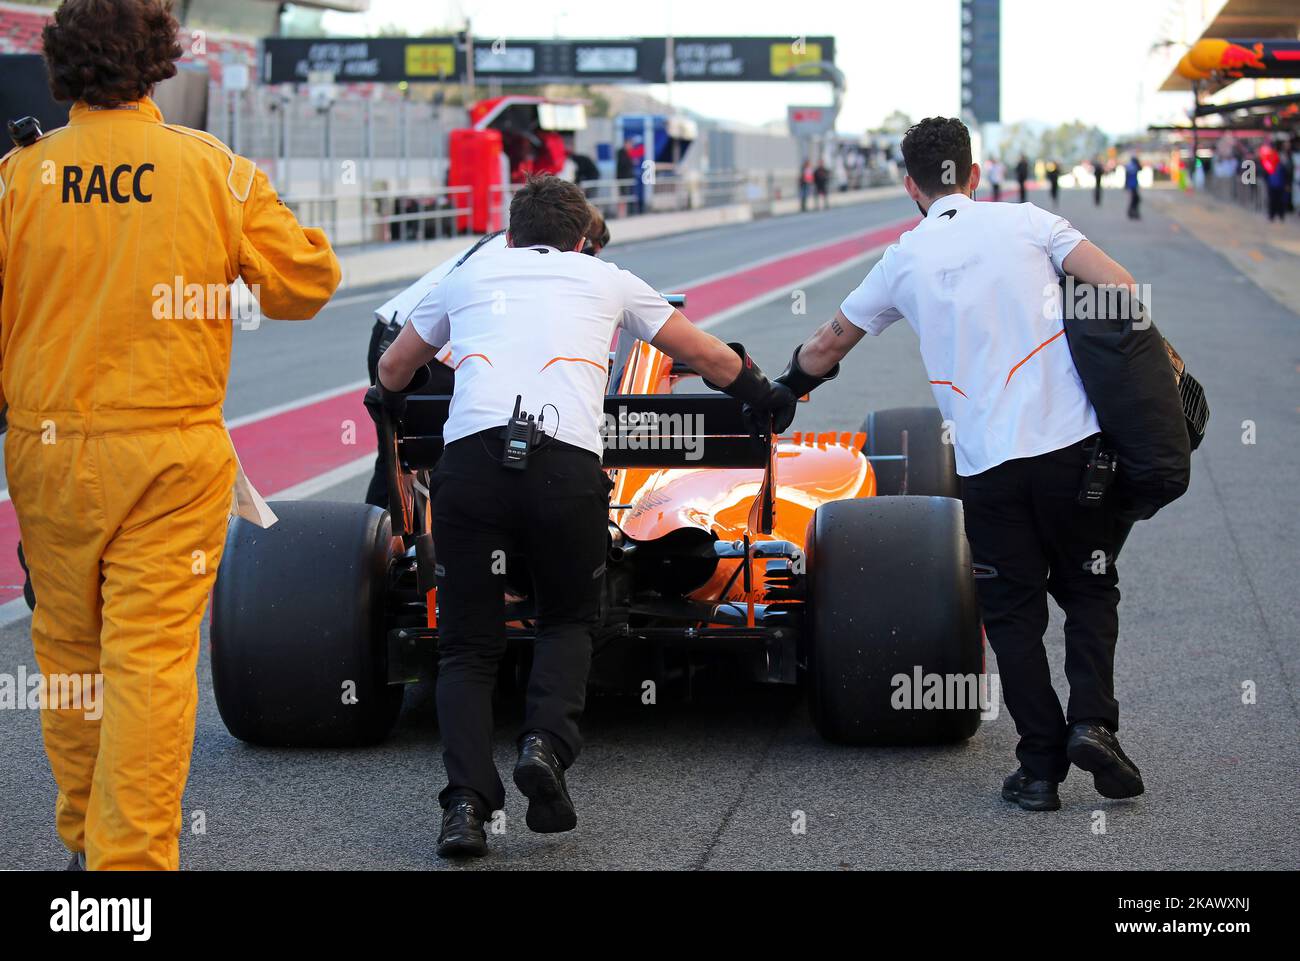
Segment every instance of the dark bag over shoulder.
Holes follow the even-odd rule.
[[[1124,513],[1135,520],[1148,518],[1186,492],[1190,479],[1190,455],[1203,438],[1209,410],[1199,383],[1187,372],[1181,358],[1161,335],[1141,304],[1124,289],[1099,291],[1068,276],[1062,281],[1065,327],[1072,357],[1107,442],[1116,450],[1120,466],[1114,492]]]

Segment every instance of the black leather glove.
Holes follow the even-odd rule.
[[[784,372],[775,381],[785,386],[798,398],[810,393],[814,389],[822,384],[831,380],[838,376],[840,369],[840,363],[835,364],[833,368],[824,375],[819,377],[808,373],[800,367],[799,362],[801,346],[796,348],[789,364]]]
[[[798,397],[784,384],[770,382],[764,373],[749,357],[743,345],[735,342],[729,345],[741,359],[741,371],[730,384],[720,387],[705,380],[707,386],[725,393],[744,402],[743,413],[755,434],[781,434],[788,428],[794,419]]]
[[[425,388],[431,380],[431,373],[427,364],[416,369],[409,383],[400,391],[389,390],[378,382],[368,389],[365,396],[364,403],[371,417],[377,425],[381,425],[384,411],[387,411],[394,421],[400,421],[404,414],[406,400],[408,396]]]

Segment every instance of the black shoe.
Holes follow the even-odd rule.
[[[1144,793],[1144,785],[1139,769],[1123,751],[1115,734],[1103,725],[1092,722],[1078,722],[1071,726],[1067,742],[1067,754],[1071,762],[1080,768],[1093,774],[1096,791],[1106,798],[1119,799],[1135,797]]]
[[[84,854],[80,853],[73,853],[64,871],[86,871],[86,866],[84,859]]]
[[[480,857],[486,854],[488,850],[483,817],[474,802],[468,799],[454,799],[443,812],[441,828],[437,844],[437,854],[443,858]]]
[[[1056,783],[1048,780],[1036,779],[1022,768],[1019,768],[1004,780],[1002,795],[1004,799],[1016,803],[1023,809],[1033,811],[1049,811],[1058,810],[1061,806]]]
[[[513,778],[517,787],[530,800],[525,822],[532,831],[540,833],[556,833],[575,829],[577,822],[577,815],[567,789],[562,766],[548,745],[543,735],[538,732],[530,732],[521,739],[519,759],[514,769]]]

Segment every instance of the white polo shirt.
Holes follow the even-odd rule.
[[[418,280],[386,302],[375,311],[377,318],[387,323],[395,323],[402,327],[413,317],[427,313],[429,308],[427,303],[428,295],[469,251],[479,244],[474,256],[486,254],[494,250],[506,249],[506,234],[502,232],[482,242],[468,245],[451,257],[437,265]],[[436,359],[445,363],[446,351]]]
[[[919,335],[922,356],[939,409],[952,428],[958,474],[970,477],[1007,461],[1060,449],[1099,431],[1097,419],[1072,360],[1064,334],[1058,279],[1064,259],[1084,237],[1067,220],[1031,204],[975,202],[964,195],[948,195],[934,202],[925,219],[891,246],[857,289],[847,297],[840,308],[848,320],[873,336],[904,316]]]
[[[512,415],[516,396],[522,396],[522,408],[535,416],[545,415],[545,432],[561,441],[601,454],[603,450],[600,431],[607,380],[609,346],[619,325],[641,340],[652,341],[674,310],[655,290],[630,272],[586,254],[541,246],[482,250],[430,288],[409,322],[428,345],[443,349],[438,357],[456,370],[456,384],[443,437],[447,444],[485,429],[503,427]]]

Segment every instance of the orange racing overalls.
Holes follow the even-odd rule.
[[[0,403],[9,405],[5,456],[9,487],[37,600],[31,631],[37,664],[52,692],[55,678],[102,677],[101,697],[85,690],[70,704],[70,683],[42,711],[43,736],[57,786],[56,827],[71,852],[85,852],[89,868],[175,868],[195,721],[200,621],[221,558],[237,465],[221,413],[232,353],[231,285],[242,276],[268,316],[286,320],[312,318],[327,301],[341,279],[338,263],[322,231],[302,228],[259,169],[206,133],[166,124],[153,100],[146,98],[113,109],[74,104],[68,125],[0,159]]]

